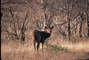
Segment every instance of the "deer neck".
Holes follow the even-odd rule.
[[[51,36],[51,33],[47,33],[46,31],[46,36],[47,38]]]

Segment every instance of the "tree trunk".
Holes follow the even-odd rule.
[[[68,21],[68,37],[70,41],[70,18],[69,7],[69,0],[67,0],[68,4],[68,19],[67,17]]]
[[[87,21],[87,29],[88,27],[87,33],[88,38],[89,36],[89,21],[88,10],[88,0],[86,2],[86,9]]]
[[[68,36],[70,41],[70,33],[71,35],[70,28],[70,18],[68,18]]]
[[[24,41],[25,41],[25,33],[24,26],[21,30],[21,40]]]
[[[2,12],[1,14],[1,19],[2,17]]]
[[[81,18],[80,24],[79,33],[79,37],[82,37],[82,20]]]
[[[87,24],[88,30],[87,35],[89,38],[89,18],[87,13]]]
[[[82,11],[80,14],[81,21],[80,22],[79,33],[79,37],[82,37],[82,26],[84,15]]]

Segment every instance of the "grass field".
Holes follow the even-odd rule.
[[[58,41],[54,41],[54,43],[51,43],[49,40],[50,44],[48,44],[48,49],[45,44],[44,46],[44,50],[42,52],[41,46],[38,52],[34,50],[34,48],[32,42],[32,41],[27,42],[23,43],[20,42],[19,44],[18,41],[14,41],[16,42],[12,41],[8,42],[10,43],[5,44],[1,44],[1,56],[2,60],[82,60],[80,59],[88,60],[89,58],[89,41],[87,41],[76,43],[71,43],[67,41],[60,41],[60,43],[54,44]]]
[[[89,60],[89,37],[87,33],[89,33],[89,29],[88,31],[89,25],[88,19],[89,15],[89,10],[88,8],[89,4],[89,0],[44,0],[46,1],[42,0],[1,0],[1,12],[3,15],[2,14],[1,25],[1,59],[4,60]],[[44,45],[43,52],[40,44],[39,52],[34,50],[32,36],[33,36],[32,32],[35,30],[43,30],[44,27],[49,25],[52,26],[54,26],[54,28],[51,35],[48,39],[48,42],[47,47],[45,43]],[[68,36],[70,37],[70,41],[68,40]],[[25,41],[23,42],[19,40],[24,40],[25,38]]]

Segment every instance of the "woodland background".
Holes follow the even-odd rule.
[[[1,0],[1,10],[2,14],[1,23],[1,56],[2,60],[38,60],[60,60],[58,59],[63,60],[80,59],[89,59],[89,23],[89,0]],[[32,32],[33,31],[36,29],[39,30],[44,30],[45,25],[46,26],[54,26],[51,37],[47,39],[48,44],[48,48],[47,48],[45,43],[44,52],[41,51],[41,48],[39,53],[36,52],[33,47]]]

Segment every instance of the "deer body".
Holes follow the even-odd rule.
[[[51,28],[47,28],[43,31],[34,30],[33,35],[34,42],[34,46],[35,50],[37,49],[38,51],[40,44],[41,42],[42,44],[42,49],[43,51],[43,46],[45,41],[49,36],[50,38],[51,32],[51,31],[53,28],[52,26]],[[37,47],[36,45],[37,42]]]

